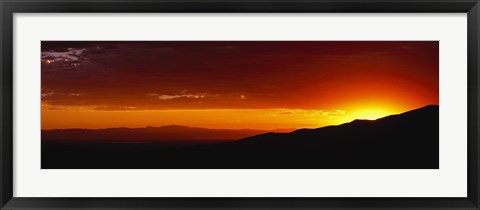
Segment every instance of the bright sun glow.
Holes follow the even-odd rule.
[[[373,109],[364,109],[353,112],[351,116],[355,119],[359,119],[374,120],[390,115],[394,114],[393,112],[387,109],[375,108]]]

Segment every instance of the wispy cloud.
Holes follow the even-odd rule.
[[[281,111],[279,112],[275,112],[275,114],[282,115],[296,114],[295,113],[294,111]]]
[[[299,115],[310,118],[324,118],[333,119],[346,114],[346,111],[337,109],[333,110],[320,110],[300,109],[278,109],[276,110],[267,112],[266,115],[272,117],[284,115]]]
[[[79,93],[68,93],[69,96],[76,96],[76,97],[84,95],[85,94]]]
[[[94,108],[94,110],[105,111],[129,111],[137,110],[137,107],[133,106],[107,106],[101,105],[103,106],[98,106]]]
[[[42,92],[41,94],[42,98],[45,97],[46,97],[50,96],[54,94],[55,93],[51,91],[49,92]]]
[[[334,110],[307,110],[304,114],[304,116],[311,117],[326,117],[332,119],[337,117],[341,115],[343,115],[347,112],[344,110],[340,110],[336,109]]]
[[[151,93],[148,95],[156,98],[160,100],[170,100],[180,98],[189,98],[196,99],[205,98],[207,94],[200,93],[194,94],[177,94],[173,95],[161,94]]]
[[[80,64],[80,60],[83,56],[83,55],[86,50],[85,48],[78,49],[72,48],[68,48],[67,51],[47,51],[41,52],[41,60],[43,65],[50,65],[66,67],[78,67]]]
[[[67,51],[61,52],[48,51],[46,52],[41,52],[41,58],[46,61],[48,60],[53,61],[78,61],[86,49],[84,48],[80,49],[68,48]]]

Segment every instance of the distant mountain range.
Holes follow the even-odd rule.
[[[235,134],[230,134],[232,138],[253,133],[248,137],[242,137],[235,141],[172,148],[168,148],[154,143],[144,144],[115,144],[101,145],[96,143],[78,144],[71,142],[78,142],[69,137],[67,141],[42,142],[42,168],[183,168],[254,169],[411,169],[437,169],[439,165],[439,107],[435,105],[430,105],[415,110],[374,120],[357,120],[337,126],[330,126],[314,129],[302,129],[287,133],[270,132],[261,134],[257,131],[249,130],[242,130]],[[85,135],[81,138],[89,139],[96,135],[109,132],[96,130],[96,133],[89,130],[63,132],[58,130],[42,131],[42,138],[55,139],[65,138],[69,136]],[[132,140],[146,138],[149,130],[157,132],[162,128],[140,128],[136,138],[131,134],[138,130],[120,129],[114,130],[117,136],[125,135],[125,139]],[[199,138],[212,139],[220,133],[229,131],[215,131],[211,134],[209,129],[196,128]],[[179,126],[163,128],[167,130],[193,129]],[[118,138],[103,134],[102,138],[113,139]]]
[[[167,125],[169,126],[137,128],[117,128],[95,129],[64,129],[42,130],[42,140],[71,140],[102,141],[154,141],[180,141],[203,140],[236,140],[250,136],[256,135],[269,132],[288,132],[294,129],[261,130],[247,129],[241,129],[237,130],[231,129],[211,129],[195,127],[191,127],[176,125]]]

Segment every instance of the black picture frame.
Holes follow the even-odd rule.
[[[479,209],[479,131],[478,127],[479,113],[479,62],[480,58],[479,35],[480,6],[478,0],[326,0],[191,0],[70,0],[0,0],[1,16],[1,77],[0,95],[1,101],[1,123],[0,130],[1,136],[0,153],[1,157],[0,172],[0,209],[117,209],[253,209],[370,209],[375,208],[384,209],[388,208],[405,209]],[[321,12],[338,13],[452,13],[468,13],[468,19],[468,196],[464,198],[220,198],[58,198],[35,198],[13,197],[13,114],[13,13],[85,13],[115,13],[124,12],[151,13],[155,12],[170,13],[201,13],[205,12],[218,13],[257,13],[261,12],[272,13],[282,12],[291,13],[317,13]]]

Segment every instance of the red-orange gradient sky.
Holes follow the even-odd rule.
[[[380,41],[376,42],[356,41],[180,41],[122,42],[42,41],[42,129],[67,128],[91,128],[159,126],[171,124],[212,128],[242,128],[265,129],[316,127],[347,122],[357,118],[372,119],[399,113],[431,104],[439,104],[439,68],[438,41]]]

